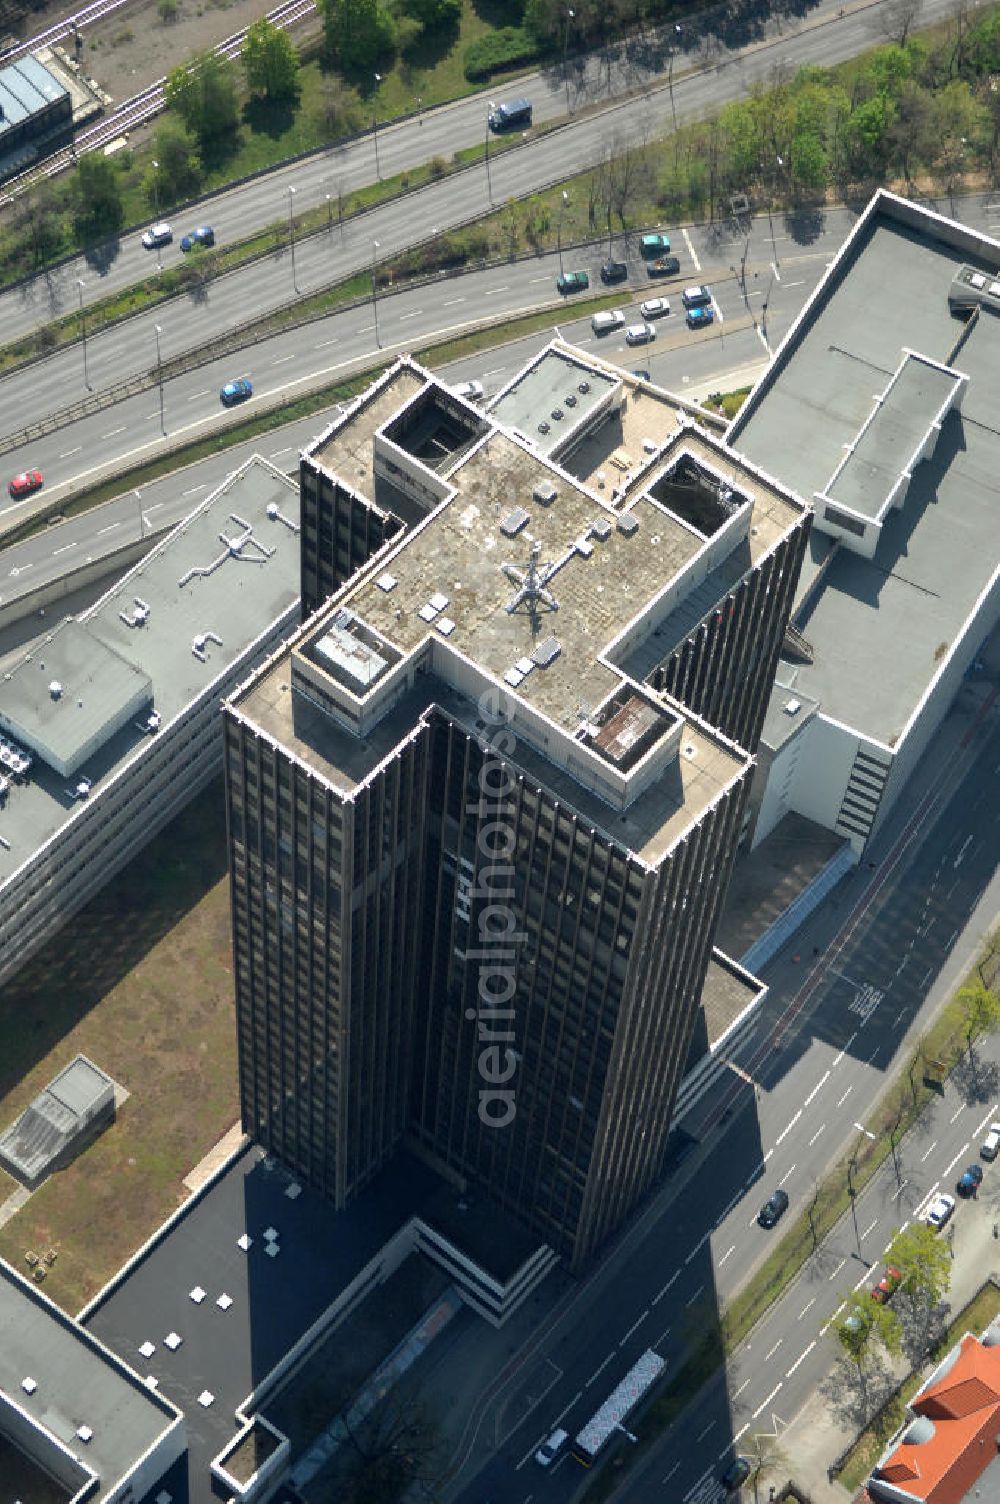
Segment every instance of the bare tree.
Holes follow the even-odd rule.
[[[878,30],[887,41],[901,46],[905,45],[916,23],[922,8],[922,0],[887,0],[878,13]]]

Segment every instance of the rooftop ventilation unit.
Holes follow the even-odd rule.
[[[518,687],[523,680],[524,676],[518,669],[512,667],[503,674],[504,682],[513,688]]]
[[[542,668],[550,666],[561,653],[561,645],[555,636],[549,636],[538,643],[532,652],[531,656],[537,666]]]
[[[516,507],[505,516],[500,524],[500,531],[507,537],[514,537],[529,523],[530,515],[524,507]]]
[[[59,681],[54,680],[49,683],[49,691],[51,698],[55,701],[60,699],[62,694],[62,687]]]
[[[536,484],[532,493],[534,500],[544,507],[550,505],[557,495],[557,490],[554,484],[548,479],[543,479]]]
[[[556,407],[551,410],[550,416],[555,421],[561,421],[564,416],[563,409]]]
[[[423,605],[419,610],[418,615],[422,621],[429,623],[433,622],[439,613],[429,601]]]
[[[385,572],[378,577],[375,583],[379,589],[385,592],[389,592],[395,588],[397,583],[396,577],[389,572]]]
[[[449,597],[440,592],[436,592],[430,599],[429,604],[436,612],[442,612],[449,603]]]
[[[612,529],[612,525],[610,519],[603,516],[599,516],[592,521],[589,528],[590,534],[600,540],[605,540],[610,536]]]
[[[446,637],[451,635],[455,629],[456,624],[453,619],[446,616],[440,616],[435,623],[436,628]]]
[[[538,424],[538,431],[544,435],[550,433],[550,426],[547,422],[543,421]]]
[[[589,381],[585,380],[581,380],[578,384],[578,390],[581,395],[585,395],[590,392],[591,388]]]
[[[785,703],[783,707],[784,713],[790,716],[796,715],[801,708],[801,701],[796,698],[792,698]]]
[[[631,537],[636,533],[639,527],[639,522],[637,517],[633,513],[629,512],[619,516],[617,520],[617,527],[619,532],[626,537]]]
[[[576,406],[578,401],[577,397],[573,392],[566,395],[564,400],[565,406],[572,408]]]
[[[574,547],[577,553],[588,559],[593,553],[593,543],[586,537],[581,537],[574,540]]]

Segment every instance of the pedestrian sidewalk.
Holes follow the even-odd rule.
[[[781,1435],[781,1446],[790,1475],[815,1504],[847,1504],[851,1493],[837,1481],[830,1482],[827,1470],[833,1461],[850,1445],[857,1433],[855,1427],[839,1425],[823,1392],[817,1389]],[[993,1233],[997,1212],[995,1192],[991,1203],[985,1189],[977,1200],[958,1207],[954,1227],[952,1282],[947,1300],[950,1306],[949,1321],[971,1300],[990,1276],[1000,1277],[1000,1245]],[[902,1382],[911,1369],[902,1357],[891,1364],[892,1373]],[[831,1331],[825,1340],[829,1341],[832,1358],[836,1353],[836,1340]],[[929,1362],[921,1372],[926,1379],[934,1365]],[[872,1268],[872,1284],[879,1278],[878,1265]]]

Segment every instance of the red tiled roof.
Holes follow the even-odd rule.
[[[921,1394],[911,1407],[916,1415],[924,1415],[934,1425],[934,1434],[923,1442],[902,1442],[880,1468],[878,1476],[928,1504],[957,1504],[997,1454],[997,1439],[1000,1434],[1000,1348],[986,1348],[971,1334],[962,1339],[959,1354],[949,1371]]]

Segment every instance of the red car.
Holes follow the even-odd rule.
[[[23,472],[11,479],[8,487],[10,498],[17,499],[28,496],[42,487],[43,483],[43,477],[42,472],[36,469]]]
[[[871,1294],[872,1299],[881,1304],[887,1303],[898,1288],[902,1281],[902,1275],[900,1270],[893,1266],[887,1266],[885,1274],[876,1286],[872,1289]]]

